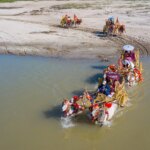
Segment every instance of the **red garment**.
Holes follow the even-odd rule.
[[[110,108],[111,108],[112,104],[111,102],[106,102],[105,105],[105,107]]]
[[[73,98],[75,102],[79,100],[79,97],[75,95],[74,97],[73,95]]]
[[[108,111],[105,111],[105,114],[109,115]]]
[[[75,109],[79,109],[79,105],[76,103],[71,104],[73,105]]]

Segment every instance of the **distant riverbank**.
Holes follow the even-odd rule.
[[[15,0],[0,0],[0,3],[11,2],[17,1]]]

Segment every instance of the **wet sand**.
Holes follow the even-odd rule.
[[[148,55],[150,50],[150,18],[150,1],[131,1],[111,0],[107,1],[103,0],[99,2],[95,1],[74,1],[19,1],[11,3],[0,3],[0,53],[3,54],[31,55],[49,56],[58,57],[85,58],[93,58],[97,57],[104,58],[111,57],[117,54],[117,53],[124,44],[132,44],[136,47],[140,49],[142,54]],[[123,36],[113,37],[102,37],[97,34],[101,31],[105,22],[105,19],[112,15],[115,17],[119,17],[120,22],[126,24],[126,32]],[[72,16],[75,14],[83,19],[83,23],[78,27],[69,29],[61,28],[60,25],[60,21],[61,17],[66,14]]]

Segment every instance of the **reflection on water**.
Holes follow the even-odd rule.
[[[150,132],[149,128],[150,124],[149,109],[150,104],[149,97],[149,84],[150,78],[148,69],[150,64],[150,60],[147,58],[143,58],[145,73],[144,71],[145,82],[139,86],[129,89],[129,92],[131,100],[131,107],[125,108],[122,115],[115,118],[113,124],[109,129],[108,127],[100,128],[91,124],[85,115],[78,117],[73,120],[74,127],[66,129],[62,128],[60,118],[61,114],[60,109],[62,98],[66,97],[70,97],[74,94],[79,93],[85,88],[88,89],[92,89],[96,86],[97,78],[100,74],[107,64],[101,63],[96,60],[69,60],[35,57],[0,56],[0,119],[0,149],[7,150],[28,150],[30,149],[35,150],[58,149],[72,150],[77,149],[89,149],[95,150],[104,149],[121,150],[119,149],[139,150],[143,149],[148,150],[150,146],[149,141]]]

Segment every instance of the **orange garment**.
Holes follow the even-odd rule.
[[[137,74],[138,74],[139,80],[139,82],[142,82],[143,80],[142,74],[141,74],[140,70],[139,70],[136,68],[134,68],[134,73]]]
[[[98,109],[99,107],[100,106],[96,103],[92,105],[93,109]]]
[[[88,92],[86,95],[86,97],[88,100],[92,100],[92,98]]]
[[[123,67],[122,59],[121,56],[118,60],[118,64],[120,69],[124,68]]]

